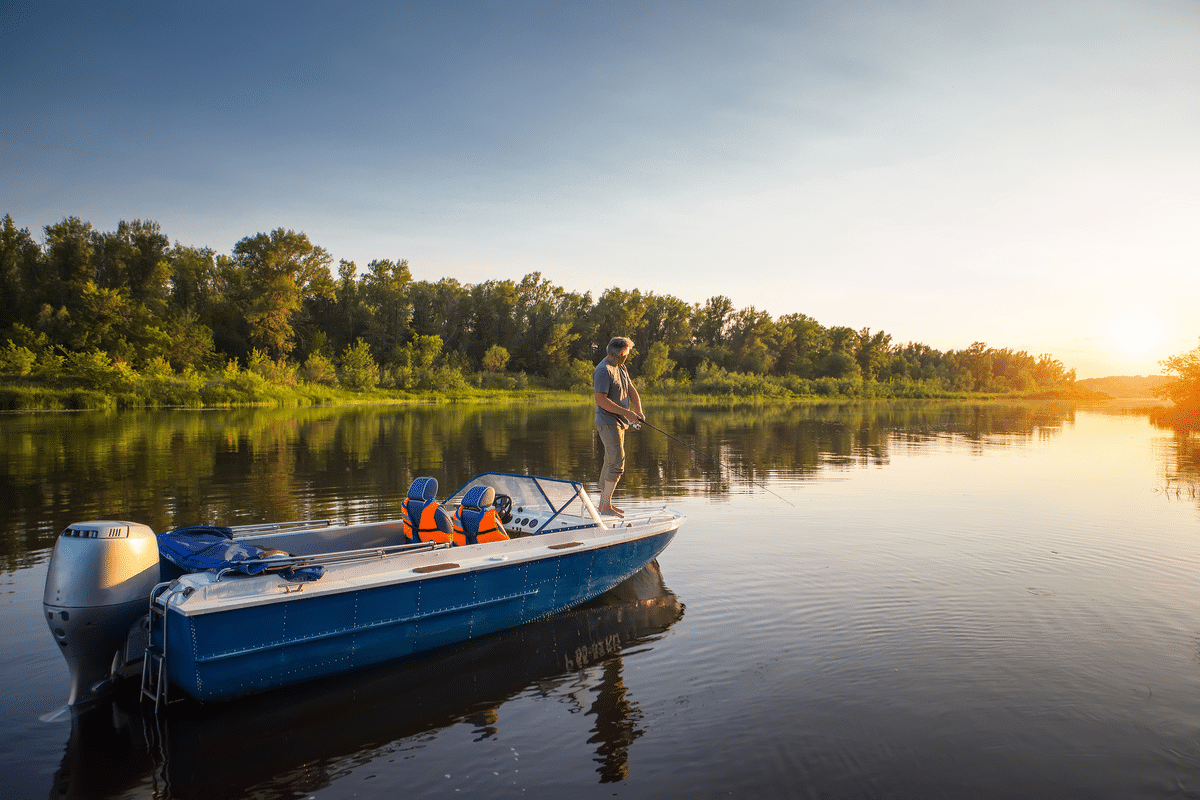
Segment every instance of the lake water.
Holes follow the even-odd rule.
[[[0,652],[0,798],[187,798],[512,797],[1115,798],[1200,797],[1200,442],[1139,417],[1038,405],[918,403],[781,408],[650,407],[652,424],[725,464],[725,469],[651,429],[629,435],[630,462],[618,496],[628,506],[670,504],[689,520],[653,570],[586,608],[418,659],[244,701],[177,708],[156,720],[125,697],[72,720],[40,721],[66,701],[67,669],[41,616],[41,593],[54,536],[70,522],[100,517],[135,519],[162,530],[199,521],[229,524],[314,518],[354,521],[397,516],[403,492],[418,474],[438,477],[444,494],[481,470],[525,471],[595,482],[601,456],[586,402],[575,408],[403,407],[0,416],[4,644]]]

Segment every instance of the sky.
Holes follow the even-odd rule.
[[[718,294],[777,317],[793,313],[951,351],[982,341],[992,347],[1052,354],[1082,378],[1161,373],[1160,361],[1200,343],[1200,0],[781,2],[636,1],[538,2],[27,2],[0,0],[0,210],[41,241],[45,226],[74,215],[107,232],[123,220],[156,220],[172,241],[228,253],[241,238],[282,227],[301,231],[339,260],[407,259],[416,280],[518,280],[531,271],[570,291],[639,290],[699,303]]]

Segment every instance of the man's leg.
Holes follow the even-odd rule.
[[[613,506],[611,500],[617,484],[623,472],[625,457],[623,443],[623,428],[616,425],[600,425],[598,430],[605,452],[604,464],[601,473],[601,500],[598,513],[607,515],[622,516],[622,512]]]

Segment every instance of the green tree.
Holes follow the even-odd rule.
[[[848,327],[842,326],[836,326],[829,329],[829,346],[831,352],[843,353],[852,356],[856,356],[858,341],[859,341],[857,332]]]
[[[666,343],[660,341],[651,345],[642,365],[641,376],[644,381],[650,385],[656,384],[665,376],[671,373],[675,368],[675,362],[668,357],[669,350]]]
[[[370,347],[361,337],[353,344],[347,347],[342,355],[339,373],[339,379],[342,386],[348,389],[356,391],[368,391],[374,389],[379,381],[379,369],[371,353]]]
[[[79,286],[74,312],[68,319],[66,327],[67,347],[75,351],[90,351],[97,350],[122,358],[129,358],[132,354],[132,346],[125,335],[132,326],[136,310],[124,288],[99,288],[94,281],[87,280]]]
[[[401,347],[396,360],[395,381],[397,388],[410,389],[440,389],[445,381],[446,376],[435,369],[437,361],[442,352],[443,342],[439,336],[418,336]]]
[[[444,278],[434,283],[424,281],[414,282],[409,288],[409,296],[412,310],[411,330],[413,335],[425,336],[436,335],[442,337],[446,351],[461,351],[469,319],[469,300],[467,288],[452,278]]]
[[[945,378],[945,361],[941,353],[924,344],[909,342],[897,350],[890,366],[892,377],[917,381]]]
[[[703,307],[696,306],[693,315],[693,326],[696,338],[701,343],[713,348],[725,342],[730,319],[733,313],[733,302],[727,297],[722,295],[709,298]]]
[[[26,228],[17,229],[11,215],[5,215],[0,233],[0,297],[5,298],[0,304],[0,330],[18,322],[28,322],[36,307],[31,292],[37,275],[41,251]]]
[[[199,315],[208,314],[220,289],[215,254],[211,248],[185,247],[177,244],[166,254],[171,270],[169,298],[176,308]]]
[[[851,379],[860,376],[860,368],[854,357],[848,353],[835,350],[822,357],[817,366],[818,377],[825,377],[841,379]]]
[[[1033,377],[1038,387],[1047,387],[1066,386],[1074,383],[1076,379],[1075,370],[1067,370],[1061,361],[1055,359],[1049,354],[1040,354],[1033,367]]]
[[[131,301],[144,307],[150,318],[157,321],[165,316],[170,289],[172,267],[168,252],[169,240],[162,232],[158,222],[136,220],[119,222],[117,232],[94,234],[94,259],[95,279],[98,286],[109,289],[124,289]]]
[[[869,328],[863,328],[858,334],[858,339],[856,357],[863,378],[867,380],[876,380],[880,371],[886,364],[890,355],[890,346],[891,336],[881,331],[872,335]]]
[[[734,314],[729,323],[728,337],[734,356],[734,364],[741,371],[753,374],[764,374],[771,370],[775,359],[773,347],[776,343],[776,329],[770,315],[751,306]]]
[[[328,269],[333,259],[324,249],[313,245],[305,234],[279,228],[269,234],[263,233],[241,239],[233,249],[233,261],[243,272],[248,286],[254,289],[246,295],[245,317],[252,343],[263,348],[277,358],[283,358],[295,347],[293,323],[305,297],[314,293],[333,293],[333,283]]]
[[[604,291],[591,311],[596,336],[593,362],[598,362],[611,338],[618,336],[626,336],[634,339],[636,348],[631,364],[632,368],[637,369],[640,365],[640,361],[647,345],[640,335],[645,317],[646,308],[645,299],[639,290],[625,291],[615,287]]]
[[[251,302],[254,289],[244,265],[227,255],[218,255],[216,259],[213,293],[208,311],[204,315],[203,320],[212,330],[216,351],[227,358],[242,359],[248,356],[251,350],[250,333],[245,314]]]
[[[484,370],[491,373],[497,373],[503,371],[508,363],[509,357],[508,351],[503,347],[499,345],[494,345],[485,353],[482,364]]]
[[[975,342],[965,351],[959,351],[960,364],[965,371],[969,389],[977,391],[988,391],[992,384],[993,370],[992,352],[985,343]]]
[[[553,385],[560,389],[566,390],[583,389],[591,386],[593,373],[595,367],[588,361],[573,358],[568,364],[553,372],[550,377]]]
[[[38,303],[49,307],[51,313],[57,314],[61,311],[69,316],[77,307],[77,301],[84,286],[95,279],[93,263],[93,232],[90,223],[85,223],[76,217],[68,217],[58,224],[45,226],[45,269],[39,271],[32,289]]]
[[[541,351],[543,371],[549,373],[567,366],[570,360],[571,347],[575,340],[579,338],[579,334],[572,332],[572,326],[570,322],[558,322],[551,327],[544,341]]]
[[[513,352],[515,348],[519,326],[517,315],[518,294],[516,284],[510,280],[499,281],[492,280],[472,286],[470,290],[470,313],[469,330],[466,343],[468,356],[476,363],[481,363],[482,357],[491,346],[498,344]]]
[[[337,384],[336,367],[330,359],[318,351],[314,351],[308,357],[301,369],[301,374],[308,383],[332,386]]]
[[[692,316],[692,307],[684,301],[669,295],[660,296],[651,294],[644,299],[646,308],[641,335],[645,340],[643,344],[646,350],[646,358],[650,358],[650,348],[655,344],[661,342],[667,347],[667,357],[673,355],[683,355],[690,345],[693,337]],[[646,368],[643,360],[642,370],[644,374]]]
[[[525,275],[516,287],[516,303],[513,314],[519,328],[513,344],[513,359],[517,368],[529,372],[546,375],[564,366],[570,358],[570,347],[579,334],[572,333],[572,322],[560,320],[563,290],[542,278],[540,271]]]
[[[1160,363],[1163,373],[1174,377],[1154,390],[1155,396],[1172,401],[1179,410],[1200,411],[1200,346],[1190,351],[1170,357]]]
[[[815,320],[803,314],[783,315],[776,323],[780,333],[779,355],[776,361],[776,371],[782,374],[790,374],[805,378],[815,377],[817,361],[826,353],[831,352],[831,344],[826,330]]]
[[[31,350],[23,346],[18,345],[15,341],[8,340],[4,346],[0,346],[0,372],[19,376],[29,375],[37,361],[37,355]]]
[[[298,367],[284,359],[273,360],[262,350],[256,348],[252,350],[248,361],[247,370],[262,377],[266,383],[279,386],[296,386]]]
[[[856,357],[859,338],[857,332],[846,326],[835,326],[827,330],[827,342],[817,360],[816,367],[816,376],[843,379],[853,379],[861,376],[861,370]]]
[[[357,339],[366,336],[368,324],[371,314],[366,302],[363,282],[359,279],[357,267],[354,261],[340,260],[338,270],[338,276],[334,282],[332,297],[320,303],[314,302],[310,304],[313,321],[325,336],[319,343],[315,336],[308,343],[308,353],[321,352],[326,356],[343,350]]]
[[[89,388],[95,388],[105,391],[131,391],[136,380],[136,374],[131,371],[126,362],[118,360],[114,361],[106,352],[94,351],[71,352],[67,357],[64,369],[64,377],[70,382]]]
[[[190,367],[203,369],[215,366],[217,362],[212,329],[200,321],[198,315],[190,311],[180,311],[167,322],[165,327],[166,339],[166,351],[163,356],[175,370],[182,371]]]
[[[412,280],[408,261],[374,260],[369,263],[362,280],[362,292],[363,306],[367,313],[366,329],[364,338],[386,364],[396,363],[397,349],[410,338],[412,310],[408,292]]]

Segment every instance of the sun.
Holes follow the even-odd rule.
[[[1151,315],[1141,312],[1126,312],[1112,320],[1109,335],[1115,347],[1127,353],[1138,355],[1147,353],[1160,343],[1164,333],[1162,324]]]

